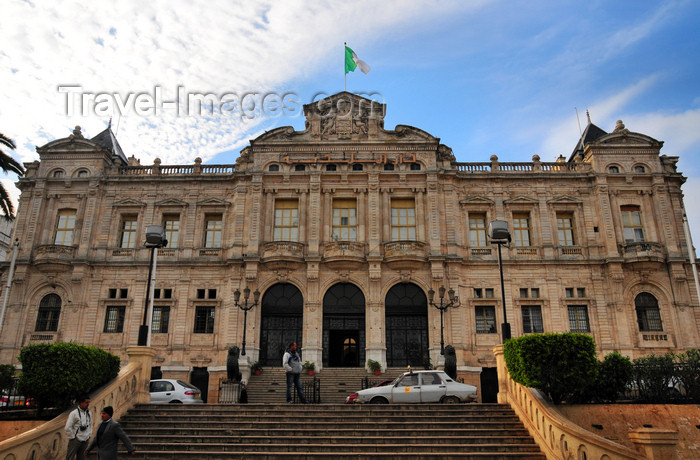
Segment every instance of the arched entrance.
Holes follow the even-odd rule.
[[[323,365],[329,367],[357,367],[364,364],[365,360],[365,299],[363,294],[357,286],[349,283],[338,283],[331,287],[326,293],[323,300]]]
[[[303,296],[297,287],[288,283],[278,283],[269,288],[262,297],[261,306],[261,320],[260,353],[259,360],[262,365],[280,367],[282,362],[282,358],[288,343],[296,342],[301,349],[302,344],[303,310]]]
[[[392,287],[386,295],[385,303],[386,347],[387,366],[394,367],[403,367],[408,365],[422,367],[429,357],[428,348],[428,328],[427,299],[423,291],[413,283],[401,283]]]

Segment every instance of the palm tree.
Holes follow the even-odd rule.
[[[0,148],[0,168],[4,173],[13,172],[19,176],[23,175],[25,171],[22,165]],[[8,220],[14,220],[14,208],[12,202],[8,193],[4,186],[0,182],[0,209],[4,214],[4,218]],[[0,147],[3,145],[13,150],[16,148],[14,141],[0,132]]]

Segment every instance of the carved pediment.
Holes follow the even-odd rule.
[[[567,195],[561,195],[553,198],[547,201],[548,204],[578,204],[582,203],[582,201],[574,197]]]
[[[494,201],[485,197],[481,196],[470,196],[466,198],[459,201],[460,205],[488,205],[490,206],[494,204]]]
[[[196,203],[199,206],[229,206],[231,202],[217,198],[208,198],[203,200]]]
[[[114,205],[116,207],[145,207],[146,203],[133,199],[129,198],[117,201]]]
[[[173,198],[169,198],[155,203],[156,206],[163,207],[171,206],[172,207],[184,207],[188,206],[188,203],[182,200]]]
[[[526,196],[520,195],[506,200],[504,200],[504,204],[523,204],[534,205],[538,203],[538,200],[528,197]]]

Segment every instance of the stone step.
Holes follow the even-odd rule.
[[[493,429],[479,428],[452,428],[430,429],[423,427],[394,429],[358,427],[327,428],[323,430],[323,435],[349,438],[356,437],[380,436],[387,439],[406,437],[427,437],[433,439],[437,439],[441,437],[487,437],[491,439],[503,437],[519,438],[529,436],[527,430],[522,427],[513,428],[495,435]],[[307,438],[320,435],[318,430],[301,428],[297,429],[281,428],[260,428],[254,431],[247,428],[228,428],[224,430],[220,428],[165,427],[159,426],[138,428],[138,433],[133,436],[146,436],[151,437],[172,435],[180,437],[194,436],[202,438],[222,435],[223,430],[227,436],[240,436],[293,437],[297,436]]]
[[[136,459],[142,459],[157,460],[161,459],[174,460],[186,459],[201,460],[245,460],[249,459],[266,460],[287,458],[297,460],[307,460],[323,458],[328,458],[331,454],[334,460],[358,460],[395,459],[397,456],[395,452],[355,452],[346,454],[341,452],[308,452],[301,449],[295,452],[267,452],[211,451],[206,452],[192,451],[171,451],[167,452],[142,450],[129,457],[126,451],[120,452],[120,456]],[[400,457],[404,460],[448,460],[452,459],[473,460],[546,460],[545,456],[538,452],[471,452],[457,451],[434,453],[436,452],[418,452],[402,453]]]

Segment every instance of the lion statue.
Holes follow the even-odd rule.
[[[240,350],[238,346],[233,346],[228,349],[227,364],[227,377],[230,382],[240,382],[242,377],[241,373],[239,369],[239,358]]]
[[[446,345],[444,351],[445,361],[444,370],[447,375],[455,381],[457,377],[457,372],[456,353],[454,347],[450,345]]]

